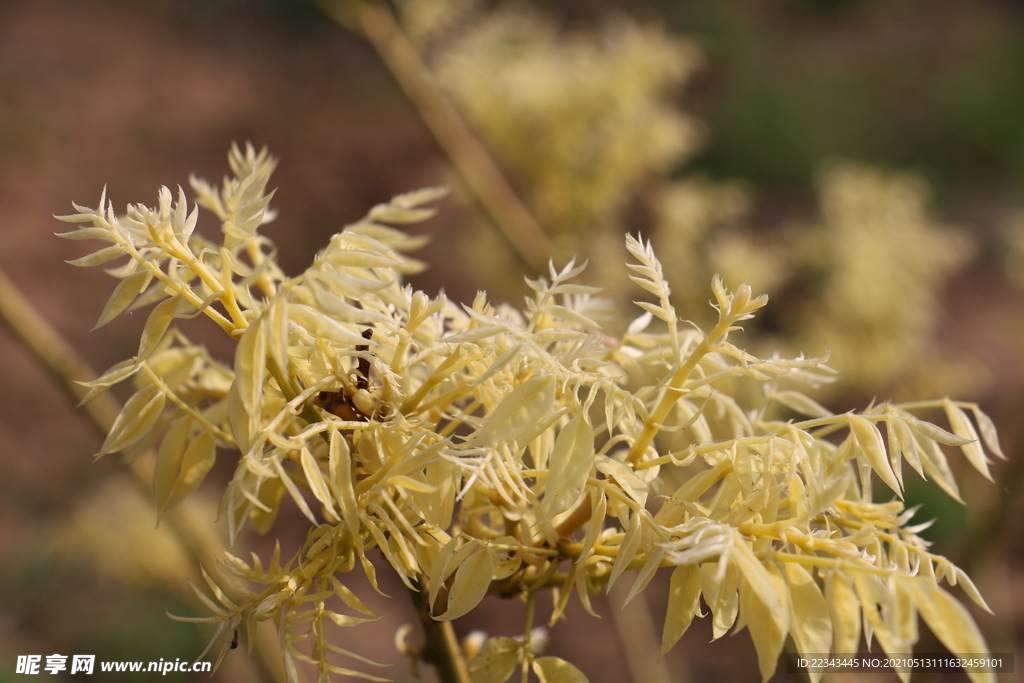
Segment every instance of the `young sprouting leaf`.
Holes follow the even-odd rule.
[[[264,380],[266,376],[266,338],[262,328],[262,319],[255,319],[243,333],[237,347],[234,360],[235,382],[242,405],[252,421],[258,422],[261,410]]]
[[[188,439],[192,422],[192,417],[187,415],[174,421],[165,434],[158,449],[154,469],[154,497],[156,501],[158,516],[162,516],[167,507],[176,480],[180,471],[182,457],[188,444]]]
[[[334,517],[336,522],[339,518],[333,504],[333,499],[327,483],[317,463],[309,449],[304,447],[300,452],[300,463],[307,483],[315,498],[323,504],[329,515]]]
[[[721,562],[705,562],[700,565],[701,577],[701,588],[704,599],[713,614],[712,624],[713,632],[713,640],[717,640],[728,632],[735,622],[739,611],[739,603],[737,590],[738,578],[738,571],[733,563],[728,563],[722,572]]]
[[[243,453],[247,453],[250,449],[253,437],[252,430],[252,422],[242,402],[239,392],[239,386],[237,382],[232,384],[227,393],[226,401],[227,415],[232,435],[239,450]]]
[[[349,347],[365,345],[369,342],[358,333],[349,329],[310,306],[292,303],[287,306],[287,318],[303,328],[311,335],[316,338],[331,342],[340,346]]]
[[[598,618],[590,603],[587,578],[588,561],[593,552],[599,536],[603,529],[601,522],[605,519],[608,506],[607,497],[602,489],[591,490],[590,497],[593,514],[581,547],[580,554],[574,564],[573,571],[576,575],[575,583],[581,604],[587,613]],[[632,598],[632,594],[626,599],[626,603]]]
[[[541,374],[530,378],[508,393],[496,407],[484,419],[480,427],[467,441],[476,446],[483,446],[514,439],[531,427],[549,411],[554,401],[556,380],[551,374]]]
[[[593,466],[594,458],[594,439],[593,428],[586,419],[585,415],[581,413],[570,420],[558,434],[548,463],[550,471],[547,482],[547,489],[538,514],[537,523],[544,523],[569,509],[580,497]]]
[[[522,554],[518,551],[492,547],[488,549],[492,556],[492,560],[494,564],[494,572],[491,579],[498,580],[506,578],[514,574],[522,565]],[[495,539],[495,544],[514,546],[519,544],[518,540],[511,536],[506,536]]]
[[[769,397],[786,407],[802,415],[818,418],[823,418],[832,417],[833,413],[810,398],[801,392],[787,390],[773,393]]]
[[[853,583],[863,611],[865,626],[877,639],[884,652],[891,654],[907,652],[912,644],[903,641],[896,627],[898,621],[897,616],[896,595],[891,586],[879,576],[862,572],[852,572]],[[897,671],[904,683],[909,679],[909,671]]]
[[[112,320],[129,306],[150,281],[152,274],[147,271],[139,271],[121,280],[108,300],[97,322],[92,329],[98,329]]]
[[[301,492],[283,467],[280,460],[276,458],[272,460],[272,465],[280,481],[285,487],[295,503],[303,514],[312,524],[317,525],[318,523]]]
[[[71,265],[81,267],[89,267],[99,265],[107,262],[119,257],[126,253],[127,249],[120,245],[113,245],[102,249],[86,256],[77,259],[65,261]]]
[[[208,432],[200,432],[189,444],[181,458],[179,472],[165,505],[167,509],[175,506],[196,490],[214,464],[216,452],[214,436]]]
[[[266,325],[267,351],[269,359],[273,362],[283,375],[287,376],[289,365],[288,350],[289,334],[288,307],[283,293],[279,292],[271,301],[265,313],[263,325]]]
[[[645,510],[637,510],[630,518],[622,542],[618,545],[618,550],[607,584],[607,590],[611,590],[618,578],[637,554],[643,535],[643,516],[650,514]]]
[[[282,499],[287,490],[281,480],[275,477],[265,480],[260,487],[257,498],[266,509],[256,506],[250,511],[250,522],[257,533],[265,534],[269,531],[277,517]]]
[[[849,418],[850,428],[858,446],[874,470],[886,484],[902,498],[902,490],[887,456],[880,432],[872,421],[857,415],[851,415]]]
[[[140,341],[139,349],[137,355],[137,360],[141,361],[145,359],[155,350],[165,334],[176,313],[181,300],[181,296],[174,296],[163,301],[155,306],[147,319]]]
[[[480,651],[469,663],[469,672],[472,683],[504,683],[512,674],[518,662],[520,650],[522,645],[514,639],[506,637],[493,637],[486,641]]]
[[[945,491],[958,502],[963,503],[956,481],[950,468],[946,457],[936,441],[918,434],[915,439],[923,470],[926,476],[934,481]],[[915,432],[917,427],[911,427]]]
[[[772,620],[777,631],[783,633],[783,639],[789,627],[788,604],[786,587],[781,577],[773,573],[774,565],[765,566],[756,556],[747,541],[743,540],[738,534],[734,534],[730,555],[731,562],[735,564],[742,580],[741,584],[753,593],[767,612],[767,616]]]
[[[353,539],[358,539],[361,524],[358,504],[354,488],[351,455],[348,443],[344,436],[337,430],[332,430],[330,435],[329,452],[329,472],[332,486],[341,508],[341,515],[345,522],[347,528]]]
[[[490,553],[483,549],[468,557],[458,568],[448,596],[448,608],[445,613],[435,618],[439,621],[448,621],[463,616],[476,607],[486,594],[493,572],[493,561]]]
[[[914,603],[927,625],[943,645],[952,653],[984,657],[988,650],[985,640],[967,609],[947,592],[927,579],[907,579],[914,596]],[[995,674],[968,667],[966,672],[974,683],[995,683]]]
[[[584,673],[570,663],[558,657],[548,656],[533,659],[533,670],[542,683],[590,683]]]
[[[699,606],[699,599],[701,591],[701,577],[699,567],[695,565],[684,565],[674,568],[670,581],[667,609],[662,638],[661,653],[663,657],[675,645],[688,628]]]
[[[904,459],[917,471],[920,476],[925,477],[916,440],[907,420],[901,417],[890,415],[887,421],[889,428],[895,436],[896,442]]]
[[[90,389],[81,400],[79,406],[86,404],[97,396],[103,393],[112,386],[133,376],[142,366],[134,357],[120,362],[111,367],[98,378],[90,381],[81,381],[76,383]]]
[[[988,460],[983,451],[978,435],[965,412],[947,398],[942,404],[954,433],[968,442],[960,447],[969,462],[984,476],[992,482],[992,477],[988,468]]]
[[[972,411],[978,424],[979,430],[986,447],[1000,459],[1006,460],[1007,458],[1000,448],[996,427],[991,418],[980,409],[977,405],[972,405]]]
[[[825,577],[825,595],[831,617],[833,638],[832,647],[836,654],[853,654],[858,651],[861,629],[861,608],[854,589],[851,577],[842,571],[832,571]],[[827,648],[820,652],[828,652]]]
[[[132,396],[125,404],[96,457],[118,451],[140,439],[147,434],[160,415],[166,398],[160,388],[154,384],[148,384]]]
[[[789,589],[790,599],[790,632],[800,654],[827,653],[833,641],[832,622],[829,610],[829,605],[809,571],[799,564],[787,561],[784,565],[784,577]],[[821,678],[821,672],[812,672],[808,674],[812,683],[817,683]]]
[[[776,670],[778,659],[784,645],[789,626],[788,609],[779,609],[781,615],[775,612],[775,607],[765,603],[749,581],[742,580],[740,590],[740,605],[743,616],[758,655],[758,661],[763,683],[767,683]],[[786,586],[773,565],[768,577],[775,597],[770,601],[775,605],[784,605],[788,603]]]
[[[628,497],[634,501],[641,509],[646,505],[648,494],[647,483],[637,475],[629,465],[600,454],[595,458],[597,470],[616,483]]]
[[[423,189],[396,196],[390,202],[373,207],[367,217],[371,221],[376,221],[393,224],[405,224],[423,221],[433,216],[436,211],[431,208],[420,208],[420,205],[439,199],[447,193],[447,188],[436,187]]]

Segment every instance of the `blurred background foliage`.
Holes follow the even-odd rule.
[[[639,231],[653,240],[674,287],[677,309],[704,322],[712,273],[772,295],[766,313],[748,325],[747,342],[759,353],[830,355],[842,378],[818,397],[838,410],[884,399],[951,395],[980,402],[998,423],[1010,462],[994,466],[995,486],[963,471],[965,507],[908,474],[907,504],[922,504],[918,519],[939,518],[929,533],[939,549],[970,571],[998,613],[978,617],[994,651],[1021,653],[1024,633],[1024,564],[1020,408],[1024,395],[1024,10],[1015,3],[896,0],[721,0],[717,2],[566,0],[560,3],[469,0],[399,0],[391,6],[430,74],[501,168],[558,252],[590,259],[589,277],[621,304],[639,296],[622,278],[622,233]],[[154,201],[156,186],[224,174],[223,152],[233,140],[267,145],[282,159],[275,181],[281,218],[268,229],[286,272],[297,273],[331,234],[394,194],[427,185],[450,184],[454,195],[428,229],[434,240],[418,257],[433,265],[416,285],[468,302],[478,288],[517,303],[531,270],[477,203],[370,42],[301,0],[5,1],[0,4],[0,196],[6,237],[0,264],[36,305],[100,369],[131,353],[131,319],[88,335],[111,282],[60,263],[79,254],[50,236],[71,201],[89,204],[106,182],[116,204]],[[89,464],[100,442],[10,335],[0,335],[0,460],[0,681],[12,680],[16,654],[90,652],[107,659],[192,658],[199,653],[206,634],[163,615],[192,612],[181,549],[156,532],[146,504],[110,475],[115,463]],[[747,639],[710,640],[699,624],[668,659],[676,680],[749,679]],[[552,647],[599,663],[609,682],[630,676],[612,625],[587,623],[592,639],[552,633]],[[382,660],[397,660],[390,634],[409,614],[384,619],[374,636]],[[219,680],[257,680],[261,674],[236,654],[217,675]],[[502,633],[501,604],[469,626]],[[301,520],[279,520],[283,541]],[[218,353],[216,336],[189,331]],[[230,476],[230,458],[221,457],[214,474]],[[608,334],[619,334],[629,320],[609,320]],[[251,538],[251,548],[268,553],[267,539]],[[400,663],[387,675],[411,680]]]

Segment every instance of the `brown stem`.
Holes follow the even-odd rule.
[[[428,599],[423,593],[415,590],[409,590],[410,596],[415,607],[426,636],[426,643],[421,658],[435,667],[442,683],[471,683],[469,672],[451,621],[436,621],[431,617]]]
[[[51,375],[75,404],[84,396],[87,390],[75,382],[95,379],[96,375],[89,365],[65,339],[49,324],[23,295],[0,268],[0,318]],[[186,499],[165,519],[171,532],[198,564],[209,567],[216,566],[217,559],[223,556],[224,548],[207,519]],[[99,437],[105,438],[121,410],[121,405],[108,392],[97,397],[82,407]],[[283,683],[285,677],[276,637],[272,630],[261,628],[258,632],[259,646],[257,650],[265,671],[272,680]],[[133,461],[128,467],[138,484],[151,496],[154,464],[153,458],[142,457]]]
[[[521,258],[535,270],[545,270],[549,259],[557,256],[557,248],[513,190],[491,155],[471,130],[455,107],[438,86],[412,43],[385,6],[361,0],[317,0],[325,12],[339,23],[364,35],[372,44],[418,112],[420,116],[454,166],[466,186]]]

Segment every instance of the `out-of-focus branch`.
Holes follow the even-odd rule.
[[[411,41],[385,6],[363,0],[316,0],[326,14],[347,28],[361,33],[370,41],[418,112],[420,116],[456,169],[466,186],[521,258],[534,270],[546,270],[548,260],[558,256],[557,248],[513,190],[491,155],[475,135],[452,103],[436,83]]]
[[[0,318],[56,381],[72,402],[78,403],[88,390],[75,382],[94,380],[96,375],[89,365],[46,319],[28,301],[0,268]],[[186,500],[165,516],[164,521],[176,539],[199,566],[214,567],[225,549],[209,522],[201,516],[196,507]],[[257,633],[257,650],[262,665],[268,676],[277,683],[286,681],[276,635],[269,623],[263,623]],[[82,407],[100,438],[105,438],[122,408],[115,398],[106,392]],[[128,468],[148,496],[152,495],[154,459],[148,454],[133,461]]]
[[[625,581],[619,581],[608,594],[612,619],[625,650],[627,663],[633,683],[689,683],[689,677],[682,671],[670,671],[666,662],[661,658],[657,645],[660,641],[659,633],[653,622],[645,595],[642,591],[634,596],[633,600],[627,603],[628,588]]]

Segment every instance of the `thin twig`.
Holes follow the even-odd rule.
[[[327,15],[345,27],[361,32],[372,44],[418,112],[420,116],[454,166],[466,186],[517,253],[532,269],[546,271],[548,260],[558,256],[558,249],[513,190],[491,155],[475,135],[455,107],[437,84],[412,43],[386,7],[361,0],[317,0]]]
[[[0,318],[49,373],[73,403],[78,403],[88,390],[76,382],[95,380],[96,375],[89,365],[46,319],[35,309],[0,268]],[[224,548],[205,515],[201,514],[188,500],[181,502],[165,519],[170,531],[198,565],[214,567],[218,559],[223,556]],[[271,628],[259,628],[257,634],[257,650],[263,668],[272,681],[282,683],[286,680],[276,635]],[[105,438],[121,410],[117,400],[108,392],[97,397],[82,407],[98,435]],[[152,495],[154,461],[152,457],[144,456],[134,460],[128,468],[148,496]]]
[[[664,659],[660,657],[657,644],[660,640],[644,592],[637,593],[629,603],[625,602],[629,589],[623,580],[614,585],[609,594],[610,611],[626,655],[626,660],[633,683],[688,683],[689,677],[682,671],[670,671]]]
[[[427,599],[420,591],[410,590],[410,594],[426,636],[426,644],[421,657],[436,668],[440,679],[444,683],[471,683],[468,668],[451,621],[436,621],[430,615],[430,607]]]

